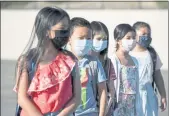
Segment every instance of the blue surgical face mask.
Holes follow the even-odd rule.
[[[149,47],[152,40],[152,38],[148,36],[139,36],[139,41],[137,43],[141,46],[145,48]]]
[[[75,55],[82,57],[80,56],[84,56],[88,54],[91,50],[92,44],[92,40],[88,40],[84,39],[85,40],[75,40],[74,45],[74,52],[77,54]]]
[[[98,40],[94,39],[93,41],[93,45],[92,49],[96,52],[100,52],[107,48],[107,40],[102,41],[104,40]]]

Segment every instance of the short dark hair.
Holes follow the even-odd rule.
[[[141,21],[138,21],[133,24],[133,28],[136,30],[138,30],[143,27],[147,27],[149,29],[150,33],[151,36],[151,28],[149,24],[145,22]]]
[[[80,27],[86,27],[90,29],[91,29],[91,25],[89,21],[83,18],[79,17],[75,17],[71,19],[70,24],[70,36],[73,32],[75,27],[79,26]]]
[[[129,32],[135,32],[135,29],[131,26],[128,24],[119,24],[119,26],[118,24],[114,30],[114,38],[116,41],[120,40]]]

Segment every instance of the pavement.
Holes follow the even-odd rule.
[[[1,116],[14,116],[16,104],[16,94],[13,90],[15,79],[14,75],[15,73],[15,65],[16,61],[6,60],[1,60]],[[168,95],[168,71],[164,70],[162,72],[164,79],[166,89],[167,93],[167,97]],[[159,116],[168,116],[168,110],[166,110],[166,111],[162,113],[159,110]]]

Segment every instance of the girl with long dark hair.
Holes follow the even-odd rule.
[[[16,70],[16,85],[14,89],[17,91],[18,99],[18,104],[22,108],[20,116],[24,116],[67,116],[73,112],[80,103],[80,85],[79,72],[76,59],[71,53],[62,49],[63,46],[67,43],[69,35],[69,29],[70,19],[68,14],[64,10],[57,8],[45,7],[39,11],[36,17],[35,22],[30,40],[25,50],[21,55],[18,60]],[[35,46],[33,49],[33,44]]]

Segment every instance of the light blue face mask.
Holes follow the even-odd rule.
[[[88,54],[91,50],[92,44],[92,40],[88,40],[84,39],[85,40],[75,40],[74,47],[74,52],[75,52],[77,56],[83,56]]]
[[[105,41],[101,40],[100,41],[95,39],[93,41],[93,47],[92,47],[95,52],[100,52],[107,48],[107,40],[103,40]]]

